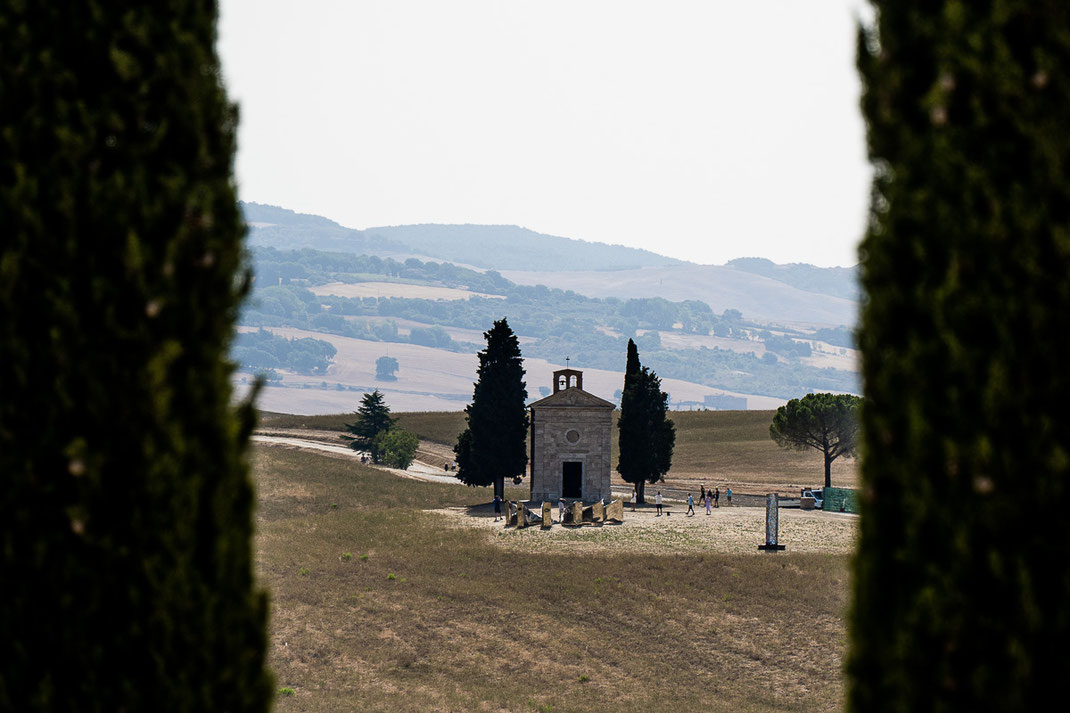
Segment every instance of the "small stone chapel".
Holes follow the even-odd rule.
[[[615,404],[584,391],[582,387],[582,372],[573,368],[554,371],[553,394],[530,404],[530,422],[531,502],[556,501],[560,498],[593,502],[602,498],[611,501],[610,477],[611,471],[610,442]]]

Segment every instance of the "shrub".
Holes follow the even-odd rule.
[[[398,428],[394,428],[388,431],[379,434],[374,440],[373,448],[379,455],[380,462],[390,467],[406,469],[412,464],[419,441],[415,435],[407,431]]]

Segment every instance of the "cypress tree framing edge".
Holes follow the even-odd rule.
[[[1070,5],[1048,1],[899,3],[878,0],[876,28],[860,33],[858,62],[865,89],[862,104],[868,124],[869,153],[875,168],[870,224],[860,251],[865,301],[860,334],[864,383],[860,549],[855,564],[856,593],[850,618],[849,708],[856,711],[1030,710],[1042,706],[1052,683],[1070,667],[1067,558],[1070,547],[1064,512],[1070,487],[1070,374],[1065,366],[1070,328],[1070,135],[1065,130],[1070,103]]]
[[[267,601],[252,581],[252,497],[246,454],[254,417],[251,405],[233,408],[226,356],[240,302],[247,288],[242,242],[244,230],[231,176],[237,114],[221,87],[215,41],[216,6],[212,2],[11,4],[0,15],[0,322],[0,508],[5,514],[0,536],[4,584],[0,591],[0,635],[8,646],[0,677],[0,710],[264,711],[271,700],[271,680],[265,669]]]

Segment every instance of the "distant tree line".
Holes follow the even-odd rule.
[[[671,302],[662,298],[599,299],[545,286],[518,286],[492,273],[483,273],[411,259],[403,263],[375,258],[304,250],[288,252],[259,249],[257,255],[337,269],[381,269],[424,279],[440,270],[466,278],[485,275],[495,283],[483,290],[505,295],[505,299],[474,297],[467,300],[318,296],[301,285],[260,284],[243,312],[242,323],[251,326],[291,326],[361,339],[414,344],[460,352],[474,353],[478,345],[454,340],[439,324],[480,331],[506,313],[515,332],[538,340],[524,348],[526,356],[559,360],[563,354],[574,355],[580,367],[616,369],[629,338],[659,364],[660,375],[723,388],[791,399],[811,391],[859,391],[858,377],[854,372],[801,365],[795,359],[811,355],[810,339],[822,339],[830,343],[851,343],[848,328],[825,329],[817,335],[783,329],[777,336],[746,321],[740,311],[729,309],[718,315],[700,301]],[[762,339],[767,350],[782,356],[791,363],[781,363],[773,353],[762,359],[752,354],[705,347],[694,349],[664,349],[658,332],[671,330],[700,335]],[[400,334],[393,319],[414,321],[435,326],[413,328],[408,335]],[[330,272],[332,280],[342,274]]]
[[[788,336],[773,334],[764,330],[759,330],[758,335],[767,350],[789,359],[808,357],[812,355],[812,347],[808,341],[798,341]]]
[[[305,288],[293,286],[275,286],[257,290],[249,305],[243,312],[241,322],[246,326],[269,327],[287,326],[372,341],[408,343],[453,351],[470,351],[473,345],[466,343],[456,343],[441,326],[413,327],[408,335],[401,334],[395,321],[346,319],[354,310],[365,316],[378,316],[377,298],[355,298],[351,300],[329,296],[318,297]],[[368,307],[352,308],[353,303],[359,304],[366,301]],[[389,317],[401,317],[397,315],[384,314]]]
[[[232,359],[240,366],[256,370],[288,369],[303,374],[323,374],[338,350],[328,341],[311,338],[288,339],[264,329],[256,331],[238,334],[232,352]]]
[[[446,262],[422,261],[411,257],[403,262],[375,256],[320,251],[311,249],[283,250],[267,247],[256,247],[252,251],[257,286],[288,284],[299,281],[315,285],[331,282],[356,283],[378,279],[383,277],[424,282],[436,282],[445,286],[493,294],[502,294],[515,285],[495,271],[480,272]]]
[[[801,263],[782,264],[778,265],[765,258],[745,257],[729,261],[725,266],[747,272],[772,278],[808,292],[831,295],[853,300],[857,300],[860,295],[857,267],[845,267],[823,268]]]
[[[853,349],[857,348],[855,338],[854,331],[846,326],[842,326],[834,328],[822,328],[815,331],[811,338],[817,341],[821,341],[831,345]]]
[[[253,252],[255,299],[246,309],[246,314],[257,312],[272,314],[290,313],[298,306],[291,303],[280,306],[274,303],[286,299],[268,288],[324,284],[328,282],[360,283],[386,277],[423,283],[429,282],[466,290],[504,296],[510,306],[510,314],[517,314],[516,305],[526,314],[516,328],[525,335],[544,336],[543,331],[553,332],[555,323],[566,323],[585,316],[594,318],[631,337],[637,329],[679,329],[687,333],[729,336],[741,334],[741,314],[736,310],[729,310],[722,316],[715,315],[707,304],[694,300],[672,302],[659,297],[623,300],[616,298],[599,299],[541,285],[531,286],[517,285],[494,271],[479,272],[448,263],[424,262],[412,257],[403,262],[371,256],[323,252],[309,249],[282,251],[271,248],[255,248]],[[327,306],[331,313],[349,315],[376,314],[481,329],[500,312],[501,301],[497,299],[456,300],[452,301],[403,298],[347,298],[312,295],[301,300]]]

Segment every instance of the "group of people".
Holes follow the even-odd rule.
[[[721,493],[719,487],[707,491],[703,483],[700,487],[700,502],[705,504],[707,515],[711,514],[713,508],[719,508]],[[659,489],[654,498],[658,516],[663,515],[663,498]],[[691,516],[695,515],[693,494],[689,492],[687,495],[688,515]],[[634,513],[636,508],[637,498],[637,490],[633,489],[630,499],[631,509]],[[725,493],[726,501],[730,505],[732,501],[732,488],[727,487]]]
[[[700,486],[700,493],[699,502],[705,505],[707,515],[711,514],[713,508],[719,508],[721,492],[718,486],[711,490],[705,489],[704,484]],[[688,493],[687,499],[688,507],[687,514],[691,516],[695,515],[694,502],[693,494]],[[730,505],[732,501],[732,490],[728,486],[725,493],[727,503]]]

